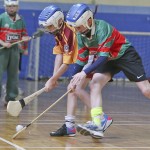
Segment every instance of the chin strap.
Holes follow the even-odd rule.
[[[58,34],[61,32],[64,25],[64,22],[62,22],[59,29],[57,29],[53,32],[48,32],[56,36]]]
[[[86,36],[88,38],[92,37],[91,36],[91,29],[87,29],[84,33],[80,33],[83,34],[81,35],[85,37]]]

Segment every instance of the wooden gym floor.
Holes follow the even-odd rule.
[[[146,99],[139,91],[134,83],[126,82],[120,82],[114,81],[106,86],[103,91],[103,106],[104,112],[111,116],[114,121],[112,125],[105,131],[105,137],[102,139],[94,139],[89,136],[85,136],[78,134],[74,137],[50,137],[49,134],[52,131],[57,129],[63,125],[64,121],[64,117],[66,114],[66,97],[59,102],[59,103],[40,118],[32,125],[25,132],[22,136],[13,140],[12,136],[16,133],[15,128],[18,124],[24,125],[28,124],[42,112],[47,108],[56,100],[63,95],[66,91],[67,82],[61,83],[58,87],[49,93],[44,93],[35,100],[31,102],[23,109],[18,117],[13,117],[8,115],[2,101],[1,100],[0,107],[0,150],[55,150],[88,150],[92,149],[109,150],[135,150],[142,149],[140,150],[148,149],[150,150],[150,100]],[[44,81],[37,82],[22,80],[20,82],[20,86],[25,92],[24,98],[25,97],[33,93],[44,86]],[[89,112],[83,104],[78,100],[78,108],[76,118],[76,123],[84,123],[90,119]]]

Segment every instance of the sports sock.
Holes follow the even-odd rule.
[[[103,114],[102,107],[94,107],[96,108],[92,108],[91,111],[91,116],[94,123],[98,126],[102,125],[101,124],[101,115]]]
[[[69,116],[65,116],[65,121],[66,127],[71,128],[75,127],[75,116],[67,115]]]

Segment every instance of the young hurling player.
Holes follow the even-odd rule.
[[[95,71],[90,86],[91,108],[91,114],[92,122],[84,125],[78,125],[77,129],[82,133],[86,133],[92,136],[92,137],[101,138],[103,137],[103,125],[101,121],[100,115],[102,114],[102,97],[101,92],[103,88],[112,77],[119,72],[123,71],[124,73],[130,81],[134,81],[145,96],[150,99],[150,85],[146,77],[142,62],[140,57],[130,42],[118,31],[112,26],[108,23],[102,20],[93,19],[93,13],[86,4],[76,4],[71,7],[68,13],[66,19],[68,24],[72,25],[76,29],[77,33],[79,54],[75,66],[75,74],[69,85],[69,88],[72,88],[86,78],[87,75],[93,71]],[[88,56],[91,50],[94,49],[97,54],[97,60],[90,66],[82,71],[83,66],[87,63]]]
[[[4,103],[5,107],[9,101],[15,101],[17,96],[18,96],[18,77],[19,59],[20,49],[22,49],[25,51],[27,51],[27,42],[23,42],[20,47],[16,44],[16,45],[11,46],[11,44],[17,41],[22,40],[26,41],[30,40],[30,37],[27,36],[26,28],[25,27],[25,23],[22,17],[17,13],[18,11],[19,1],[17,0],[4,0],[4,2],[5,12],[0,15],[0,46],[6,47],[0,50],[0,97],[1,95],[1,86],[2,77],[4,72],[7,71],[7,79],[6,88],[5,105]]]

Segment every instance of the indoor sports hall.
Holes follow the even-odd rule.
[[[67,86],[70,80],[70,76],[73,65],[71,65],[69,69],[59,80],[58,86],[49,93],[42,92],[22,108],[20,110],[17,117],[9,115],[3,101],[3,90],[0,105],[0,150],[86,150],[96,149],[101,150],[150,150],[150,101],[142,95],[135,83],[129,81],[122,72],[116,75],[113,79],[113,81],[108,83],[103,90],[103,106],[104,112],[113,118],[113,124],[104,132],[104,138],[100,139],[95,139],[90,136],[84,136],[78,133],[77,133],[75,137],[51,137],[50,132],[54,131],[61,127],[64,123],[64,118],[66,114]],[[113,25],[132,42],[134,46],[142,58],[145,70],[148,78],[150,77],[150,26],[150,0],[131,0],[121,1],[115,0],[87,0],[86,3],[88,4],[93,12],[96,19],[101,19],[105,20]],[[29,52],[28,56],[23,56],[22,63],[22,69],[19,76],[19,86],[24,92],[23,96],[18,99],[25,98],[43,88],[46,82],[53,74],[53,66],[55,57],[52,53],[52,49],[55,44],[53,36],[49,34],[44,34],[44,35],[29,42]],[[45,0],[41,1],[35,0],[20,0],[20,7],[19,11],[26,21],[26,25],[29,35],[31,36],[39,29],[38,22],[38,16],[43,9],[50,4],[58,5],[66,13],[74,3],[80,3],[86,1],[76,0],[72,1],[64,0],[51,1]],[[76,124],[80,124],[85,123],[90,120],[90,111],[79,99],[76,114]],[[22,125],[27,128],[15,138],[13,138],[16,133],[16,125]],[[4,12],[3,0],[0,0],[0,13]],[[5,84],[6,74],[4,76],[3,84]],[[88,87],[86,91],[90,91]]]

